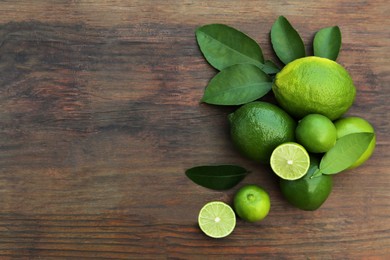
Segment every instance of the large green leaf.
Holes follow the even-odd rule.
[[[243,63],[249,63],[261,66],[263,65],[264,60],[261,48],[253,39],[236,29],[223,24],[210,24],[201,27],[196,30],[196,36],[199,47],[207,61],[214,67],[219,70],[221,70],[232,65]]]
[[[338,56],[341,46],[341,32],[338,26],[334,26],[332,27],[327,27],[320,30],[316,33],[314,39],[313,44],[314,54],[315,56],[327,58],[332,60],[336,60]]]
[[[258,99],[266,94],[271,90],[272,84],[272,79],[260,69],[254,65],[250,64],[238,64],[229,67],[221,71],[213,78],[211,80],[205,90],[202,102],[217,105],[241,105]]]
[[[298,33],[284,16],[280,16],[273,25],[271,29],[271,40],[273,48],[276,54],[281,61],[286,64],[296,59],[306,56],[305,47],[303,41]]]
[[[218,165],[216,166],[197,166],[186,170],[186,176],[190,179],[195,183],[199,185],[210,189],[219,190],[225,190],[229,189],[233,187],[246,177],[249,172],[245,169],[239,166],[233,165]]]
[[[324,174],[335,174],[340,172],[346,169],[355,163],[362,155],[367,149],[371,141],[374,137],[374,133],[361,132],[363,133],[355,133],[344,136],[337,140],[335,146],[328,151],[323,157],[320,164],[320,172]]]

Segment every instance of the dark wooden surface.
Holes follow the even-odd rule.
[[[389,157],[390,43],[389,4],[387,0],[364,1],[340,0],[322,1],[237,1],[225,0],[203,1],[144,0],[68,1],[0,1],[0,259],[167,259],[242,259],[251,258],[274,259],[390,259],[390,168]],[[269,169],[241,157],[234,149],[229,139],[226,115],[234,109],[209,106],[199,104],[203,89],[215,72],[204,60],[197,46],[194,35],[196,27],[209,23],[225,23],[244,31],[259,42],[266,58],[276,60],[270,46],[268,34],[272,24],[279,15],[285,15],[304,38],[308,51],[314,32],[323,27],[339,24],[343,35],[343,45],[339,60],[350,72],[358,89],[356,101],[348,114],[364,117],[373,124],[377,132],[377,148],[373,156],[364,166],[336,177],[333,193],[321,209],[314,212],[306,212],[293,208],[282,199],[276,182]],[[235,191],[246,182],[261,185],[269,191],[272,202],[271,213],[262,223],[250,224],[239,220],[233,234],[226,239],[214,240],[203,235],[197,227],[197,212],[207,201],[218,200],[230,202]],[[211,191],[195,185],[185,177],[184,170],[199,164],[237,163],[253,171],[240,185],[226,192]]]

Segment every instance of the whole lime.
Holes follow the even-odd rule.
[[[357,167],[364,163],[364,162],[370,158],[374,151],[376,144],[376,137],[375,132],[373,126],[369,122],[362,118],[358,117],[346,117],[338,120],[334,122],[337,132],[337,138],[340,138],[344,136],[349,134],[363,132],[374,133],[374,136],[367,149],[359,159],[351,166],[347,169],[352,169]]]
[[[256,185],[245,185],[238,190],[234,197],[234,207],[235,211],[240,218],[249,222],[256,222],[264,219],[268,215],[270,208],[271,204],[270,202],[270,198],[267,192],[262,188]]]
[[[314,153],[322,153],[326,152],[335,145],[337,136],[336,128],[331,120],[324,116],[320,114],[309,114],[299,121],[295,132],[296,136],[296,140],[307,149],[307,151]]]
[[[334,61],[324,58],[311,56],[297,59],[287,64],[276,76],[272,89],[278,102],[288,113],[297,118],[301,118],[309,114],[321,114],[327,117],[332,121],[342,116],[350,107],[354,101],[356,93],[356,89],[352,80],[348,72],[339,64]]]
[[[247,157],[258,162],[269,164],[269,160],[272,152],[277,146],[285,142],[294,141],[294,132],[296,127],[296,123],[287,113],[277,106],[266,102],[255,101],[244,105],[228,116],[230,123],[230,130],[232,141],[241,153]]]
[[[326,201],[332,190],[333,184],[332,175],[323,175],[317,176],[312,178],[313,174],[315,173],[319,166],[319,160],[314,157],[310,157],[310,165],[309,169],[307,173],[303,178],[296,180],[280,180],[280,186],[282,194],[289,203],[298,208],[303,210],[312,211],[317,209]]]

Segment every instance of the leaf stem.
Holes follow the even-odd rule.
[[[322,175],[322,173],[320,169],[317,169],[310,178],[311,179],[318,177]]]

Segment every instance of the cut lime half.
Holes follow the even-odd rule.
[[[304,147],[296,143],[291,142],[282,144],[275,148],[271,156],[270,163],[272,169],[276,175],[283,179],[288,180],[295,180],[300,178],[304,176],[307,172],[309,168],[310,164],[310,159],[308,154]]]
[[[223,202],[218,201],[210,202],[203,206],[199,213],[198,220],[199,226],[202,231],[208,236],[214,238],[222,238],[228,236],[234,230],[236,223],[236,217],[234,212],[232,208],[227,204]]]

